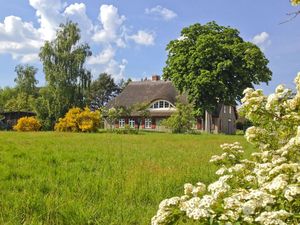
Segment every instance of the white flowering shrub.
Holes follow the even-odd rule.
[[[246,140],[255,145],[260,151],[252,154],[251,159],[243,159],[243,150],[239,143],[220,145],[224,152],[221,156],[212,156],[211,161],[221,167],[216,173],[220,178],[207,186],[200,182],[195,185],[189,184],[184,184],[184,194],[180,197],[175,197],[162,201],[156,214],[151,221],[151,225],[167,225],[174,224],[181,220],[197,220],[201,224],[256,224],[271,225],[300,224],[300,116],[300,72],[295,80],[298,92],[294,93],[282,85],[277,86],[275,93],[267,97],[261,90],[245,89],[240,112],[255,125],[246,131]]]

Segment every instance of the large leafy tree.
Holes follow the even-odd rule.
[[[98,78],[91,83],[90,92],[91,105],[93,109],[98,109],[106,105],[108,101],[112,98],[116,96],[119,91],[119,87],[118,86],[114,81],[114,80],[111,75],[110,75],[106,73],[101,73]]]
[[[82,107],[86,104],[85,97],[91,81],[91,73],[85,69],[84,65],[86,58],[92,54],[88,45],[80,43],[80,31],[77,24],[69,21],[65,24],[61,24],[55,39],[49,43],[48,40],[41,49],[39,56],[43,64],[43,68],[46,76],[47,88],[46,95],[44,95],[42,101],[47,105],[51,105],[49,113],[51,116],[51,120],[57,120],[67,112],[69,108],[77,106]]]
[[[268,60],[257,46],[249,42],[245,42],[239,35],[239,31],[233,28],[221,26],[212,21],[204,25],[197,23],[183,29],[180,38],[172,41],[167,45],[168,56],[163,73],[164,79],[170,79],[181,92],[186,92],[200,114],[204,109],[210,111],[219,103],[234,104],[241,99],[243,90],[261,82],[268,82],[271,78],[272,73],[267,66]]]
[[[18,65],[17,67],[16,65],[15,72],[17,73],[17,77],[15,79],[16,86],[18,93],[24,93],[29,96],[32,95],[34,95],[33,96],[37,94],[37,89],[36,85],[38,84],[37,78],[36,80],[35,76],[37,72],[37,68],[34,67],[29,65]]]

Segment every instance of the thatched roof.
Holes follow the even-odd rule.
[[[107,106],[108,108],[115,107],[131,107],[137,104],[143,103],[148,104],[156,100],[166,100],[174,104],[176,103],[176,96],[180,96],[180,100],[187,102],[187,99],[186,95],[181,95],[179,93],[173,85],[171,81],[162,81],[164,80],[152,81],[149,80],[145,81],[136,81],[130,82],[126,88],[115,98],[110,101]]]

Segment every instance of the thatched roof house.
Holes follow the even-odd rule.
[[[122,128],[127,124],[134,128],[140,125],[143,129],[158,130],[165,130],[161,125],[161,121],[171,115],[176,109],[176,102],[178,98],[182,102],[188,102],[187,95],[183,94],[181,95],[174,86],[171,81],[166,81],[160,80],[160,76],[154,75],[151,80],[138,81],[130,82],[126,88],[116,97],[108,103],[107,108],[116,108],[120,107],[131,108],[138,104],[148,104],[149,115],[148,118],[140,118],[138,112],[132,111],[130,115],[120,119],[113,125],[117,128]],[[236,114],[235,107],[227,106],[220,104],[212,114],[211,123],[212,124],[211,128],[213,132],[234,133],[235,131],[235,121],[237,116]],[[195,118],[195,129],[201,130],[204,129],[204,118]]]

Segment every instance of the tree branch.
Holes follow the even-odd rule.
[[[288,13],[286,15],[291,17],[287,20],[280,23],[281,24],[287,23],[288,22],[294,19],[300,14],[300,9],[299,11]]]

